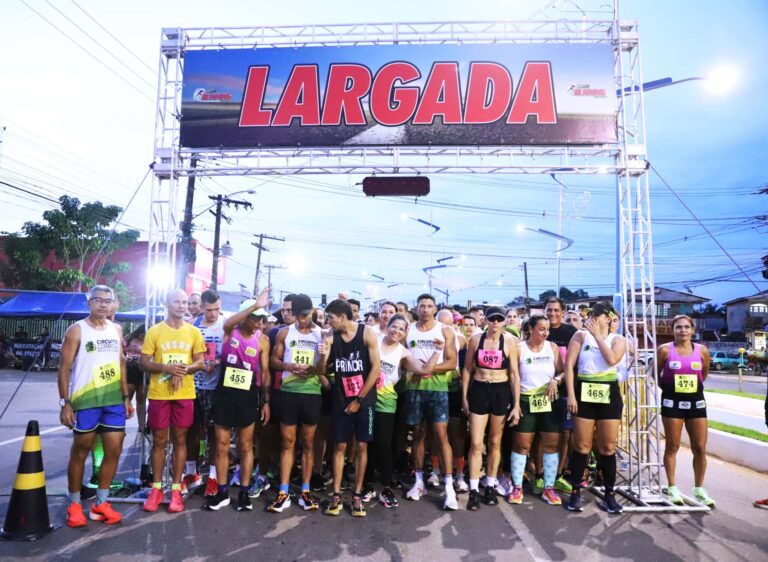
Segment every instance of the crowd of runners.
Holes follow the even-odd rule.
[[[307,294],[289,294],[272,315],[266,291],[240,305],[238,312],[225,319],[219,296],[213,289],[187,296],[181,289],[167,292],[165,320],[128,335],[113,321],[115,298],[112,288],[98,284],[88,293],[89,317],[70,326],[63,341],[59,371],[61,422],[74,431],[68,474],[68,526],[86,526],[82,492],[85,461],[96,446],[103,452],[88,517],[112,525],[123,518],[107,501],[121,453],[127,419],[137,413],[139,431],[151,434],[151,487],[142,509],[154,513],[166,500],[169,513],[183,511],[186,494],[199,486],[204,490],[204,510],[216,511],[233,503],[238,511],[253,510],[253,499],[264,497],[268,513],[281,513],[297,504],[300,509],[338,516],[348,509],[352,516],[364,517],[372,500],[392,509],[430,493],[442,496],[444,509],[484,510],[503,501],[521,505],[526,493],[541,497],[542,505],[564,505],[570,512],[582,511],[581,489],[596,483],[604,492],[599,507],[613,515],[624,510],[616,498],[617,446],[623,410],[622,384],[630,368],[627,338],[619,334],[619,318],[610,303],[598,302],[591,309],[571,310],[556,296],[545,301],[543,314],[525,315],[523,309],[475,306],[467,310],[440,308],[431,294],[418,295],[413,308],[404,302],[386,302],[360,319],[360,303],[343,294],[320,309]],[[703,386],[710,361],[706,347],[692,342],[694,326],[687,315],[673,319],[674,342],[659,347],[657,382],[661,390],[661,413],[666,435],[664,458],[670,503],[685,502],[675,482],[675,462],[683,426],[689,434],[694,457],[695,499],[713,508],[714,502],[704,488],[707,428]]]

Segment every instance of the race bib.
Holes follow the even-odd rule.
[[[248,370],[231,367],[226,367],[223,383],[225,387],[243,390],[249,390],[251,385],[252,377],[252,372]]]
[[[552,404],[549,399],[548,395],[545,394],[541,395],[534,395],[529,397],[530,413],[543,413],[552,411]]]
[[[314,350],[308,349],[291,349],[291,362],[297,364],[301,365],[314,366]]]
[[[163,353],[161,357],[162,363],[168,365],[178,365],[176,364],[186,365],[188,361],[188,355],[179,353]]]
[[[120,375],[120,367],[118,362],[113,362],[99,365],[92,370],[92,377],[95,387],[99,388],[107,385],[118,379]]]
[[[501,367],[503,356],[501,350],[490,350],[480,349],[478,352],[478,366],[490,369],[498,369]]]
[[[582,382],[581,398],[582,402],[602,404],[610,404],[610,385],[606,384]]]
[[[698,379],[697,375],[689,374],[675,374],[674,379],[674,388],[676,393],[695,393],[698,389]]]
[[[216,357],[217,345],[215,342],[206,342],[205,344],[206,350],[204,356],[205,361],[214,361]]]
[[[346,398],[353,398],[359,395],[359,393],[363,387],[364,383],[362,375],[353,375],[355,376],[342,377],[342,382]]]

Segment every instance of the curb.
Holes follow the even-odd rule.
[[[707,445],[707,454],[714,456],[722,460],[764,473],[768,473],[768,443],[762,442],[714,429],[709,427]],[[687,432],[683,430],[681,443],[690,448]]]

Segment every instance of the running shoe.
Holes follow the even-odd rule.
[[[262,493],[270,489],[270,484],[268,479],[258,476],[254,481],[248,491],[249,498],[254,499],[258,498]]]
[[[509,503],[516,504],[521,504],[523,499],[523,491],[522,486],[516,485],[512,487],[512,491],[508,494],[507,499]]]
[[[313,511],[318,509],[318,501],[316,497],[312,495],[310,491],[308,490],[302,492],[299,498],[298,503],[305,511]]]
[[[715,508],[715,501],[707,494],[706,490],[702,487],[694,487],[694,496],[696,500],[710,508]]]
[[[465,480],[463,475],[455,479],[454,484],[454,490],[458,493],[465,493],[469,491],[469,487]]]
[[[497,480],[496,489],[497,493],[503,497],[506,497],[510,493],[512,488],[512,484],[509,478],[505,475],[501,475]]]
[[[569,511],[576,512],[582,512],[583,508],[581,494],[582,493],[574,491],[571,494],[567,505],[566,506]]]
[[[66,523],[70,528],[82,527],[87,525],[87,521],[82,509],[82,505],[79,503],[71,503],[67,509]]]
[[[398,501],[389,487],[384,487],[379,497],[379,501],[383,504],[385,508],[395,508],[399,505]]]
[[[452,511],[454,510],[458,510],[458,503],[457,498],[455,493],[452,488],[446,489],[446,494],[445,498],[444,507],[443,505],[444,510],[448,510]]]
[[[203,506],[203,509],[211,511],[217,511],[221,508],[229,505],[231,500],[228,492],[222,491],[223,492],[218,492],[213,496],[207,497]]]
[[[768,509],[768,498],[767,498],[759,500],[755,500],[753,503],[754,507],[760,508],[763,509]]]
[[[241,489],[238,494],[237,511],[240,512],[248,510],[249,512],[253,507],[248,494],[248,491]]]
[[[365,505],[363,502],[363,497],[359,494],[354,494],[352,503],[351,508],[351,513],[353,517],[366,517],[366,510]]]
[[[555,490],[565,493],[571,494],[572,490],[572,486],[568,480],[562,475],[556,479],[554,486]]]
[[[216,495],[218,492],[218,487],[216,478],[209,477],[207,481],[205,490],[204,495],[206,497],[210,497]]]
[[[230,487],[239,487],[240,485],[240,469],[239,465],[238,465],[234,472],[229,484]]]
[[[541,495],[543,493],[544,487],[544,481],[543,477],[537,477],[534,482],[532,489],[533,493],[537,495]]]
[[[339,494],[334,494],[325,508],[324,513],[325,515],[334,516],[339,516],[343,509],[343,505],[341,497]]]
[[[498,505],[498,494],[495,486],[490,486],[485,488],[484,497],[484,502],[488,505]]]
[[[406,498],[413,501],[417,501],[421,499],[422,496],[426,495],[426,489],[423,482],[419,481],[416,481],[409,491],[406,494]]]
[[[95,521],[102,521],[108,525],[112,525],[118,523],[122,520],[122,515],[118,512],[113,510],[108,502],[104,502],[100,504],[93,504],[90,511],[89,518]]]
[[[171,499],[168,508],[168,513],[175,513],[183,511],[184,507],[184,504],[181,492],[180,490],[175,490],[171,489]]]
[[[317,473],[313,473],[310,479],[310,489],[313,491],[320,491],[324,490],[326,486],[323,478]]]
[[[267,507],[267,510],[274,513],[280,513],[291,506],[291,500],[289,494],[282,491],[280,491],[275,501]]]
[[[149,495],[145,501],[143,505],[143,510],[150,512],[155,512],[164,499],[164,494],[162,490],[154,487],[152,487]]]
[[[364,503],[368,503],[372,500],[375,500],[377,494],[374,488],[370,486],[365,486],[362,491],[362,500]]]
[[[683,498],[677,486],[668,486],[667,492],[668,500],[673,504],[681,506],[685,503]]]
[[[554,487],[545,487],[545,488],[542,494],[543,499],[550,505],[561,505],[562,503],[561,499],[555,491]]]
[[[479,492],[478,490],[470,490],[467,505],[467,510],[472,511],[477,511],[480,509]]]
[[[427,485],[433,487],[439,487],[440,485],[440,479],[438,474],[434,472],[427,478],[426,483]]]
[[[202,484],[202,479],[201,475],[197,471],[193,474],[187,475],[183,477],[182,484],[182,493],[186,493],[186,492],[195,488]]]
[[[617,501],[614,494],[606,494],[599,506],[602,509],[611,514],[618,514],[623,512],[623,507]]]

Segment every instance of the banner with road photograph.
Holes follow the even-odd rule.
[[[459,45],[408,45],[192,50],[185,55],[180,132],[183,148],[232,148],[402,146],[596,145],[617,141],[616,119],[617,105],[611,45],[605,44],[467,44]]]

